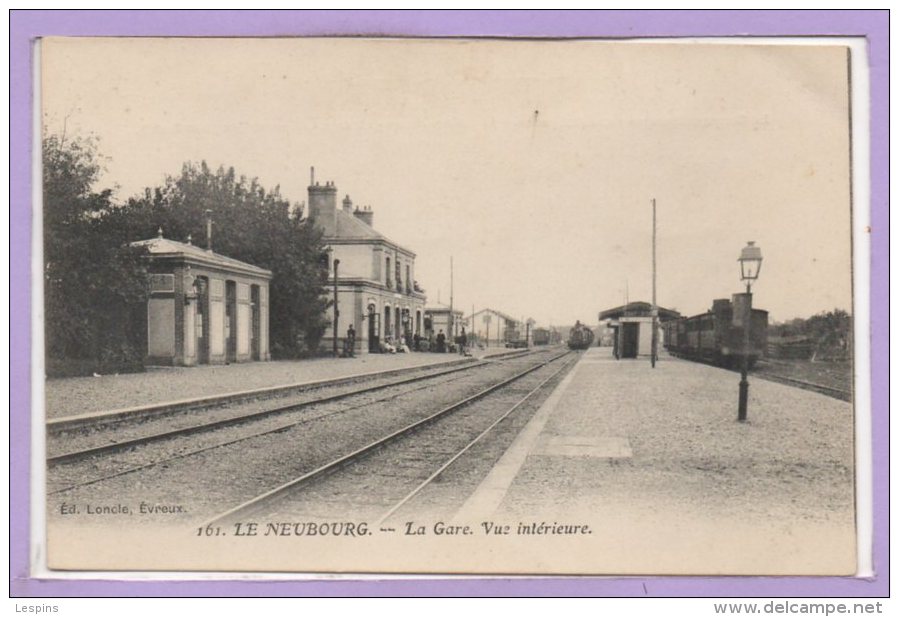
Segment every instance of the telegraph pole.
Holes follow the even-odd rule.
[[[339,357],[338,348],[339,325],[338,294],[338,268],[340,263],[340,259],[334,259],[333,262],[334,273],[333,280],[333,300],[334,298],[333,315],[334,324],[333,329],[333,357]]]
[[[656,294],[656,201],[654,197],[652,200],[652,325],[651,348],[651,366],[655,368],[658,350],[658,310]]]
[[[453,308],[454,310],[453,301],[454,301],[453,294],[453,257],[451,254],[450,261],[450,273],[451,277],[450,284],[450,301],[449,324],[449,335],[451,343],[454,339],[454,321]]]

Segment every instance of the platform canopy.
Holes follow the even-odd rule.
[[[647,302],[636,301],[620,306],[599,312],[599,321],[619,319],[623,317],[652,317],[652,305]],[[658,316],[660,321],[667,321],[677,319],[681,317],[679,312],[659,306],[658,309]]]

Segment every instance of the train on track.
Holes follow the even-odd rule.
[[[526,339],[522,334],[517,324],[511,325],[507,325],[503,332],[503,338],[505,347],[514,349],[527,347],[528,343]]]
[[[713,306],[708,312],[691,317],[669,321],[663,324],[664,334],[664,347],[674,356],[705,362],[729,368],[738,368],[741,363],[745,332],[742,324],[734,322],[734,305],[729,299],[713,300]],[[767,345],[768,311],[752,308],[750,322],[750,341],[748,353],[750,367],[764,355]]]
[[[567,343],[569,349],[576,350],[583,350],[589,348],[594,339],[594,334],[592,330],[577,321],[574,327],[569,332]]]
[[[533,345],[538,346],[548,345],[550,342],[550,338],[551,334],[549,329],[545,328],[535,328],[533,331]]]

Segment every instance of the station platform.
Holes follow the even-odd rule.
[[[661,357],[654,369],[647,360],[614,360],[610,348],[590,348],[549,397],[454,518],[460,521],[500,520],[524,523],[590,524],[591,540],[566,549],[589,551],[583,561],[610,573],[822,575],[853,575],[856,570],[854,502],[853,410],[851,404],[809,391],[750,377],[748,423],[736,422],[739,373],[670,357]],[[520,550],[543,550],[540,543],[522,543]],[[553,561],[550,553],[522,557]]]
[[[350,377],[370,373],[453,362],[463,359],[458,353],[443,353],[412,352],[391,354],[361,354],[353,358],[320,358],[291,361],[276,361],[188,367],[149,367],[146,372],[140,373],[47,379],[45,383],[45,407],[47,420],[104,411],[240,392],[271,387]],[[499,347],[472,350],[472,357],[481,358],[505,354],[513,350]]]

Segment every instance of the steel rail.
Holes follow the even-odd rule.
[[[438,477],[457,460],[489,433],[500,423],[504,420],[535,394],[543,389],[545,385],[573,364],[577,360],[567,363],[541,382],[493,422],[458,452],[450,458],[426,479],[389,510],[377,521],[377,525],[382,524]]]
[[[811,391],[816,391],[821,394],[842,400],[851,402],[851,391],[843,389],[780,375],[761,372],[756,372],[752,376],[766,380]]]
[[[302,485],[325,476],[350,463],[354,462],[396,440],[409,434],[510,384],[558,359],[570,355],[570,350],[565,352],[518,373],[464,399],[446,407],[426,417],[355,450],[234,507],[202,523],[199,527],[204,527],[225,521],[239,514],[246,514]]]
[[[851,390],[847,390],[817,383],[780,375],[776,373],[768,373],[763,370],[756,370],[750,373],[750,377],[756,377],[769,381],[820,393],[837,399],[852,402]],[[691,356],[685,356],[673,353],[668,353],[676,358],[708,365],[728,371],[733,371],[733,369],[716,364],[710,360]],[[785,366],[790,363],[765,359],[765,363],[774,366]]]
[[[389,377],[410,372],[418,372],[437,367],[456,366],[477,362],[504,361],[509,358],[524,356],[534,352],[530,350],[514,350],[495,354],[479,359],[469,357],[432,365],[419,365],[291,384],[266,387],[187,399],[163,402],[114,410],[89,412],[84,414],[48,419],[45,423],[47,434],[57,434],[84,429],[89,429],[149,418],[161,418],[185,412],[193,412],[218,407],[297,395],[304,392]]]
[[[474,362],[431,373],[421,374],[395,381],[358,388],[347,392],[339,393],[291,404],[232,417],[150,434],[121,441],[68,452],[47,457],[46,461],[49,468],[64,463],[76,462],[90,457],[122,450],[150,443],[247,423],[267,417],[298,410],[310,406],[332,402],[353,396],[373,392],[391,387],[439,377],[484,366],[492,362],[486,360],[478,360]]]

